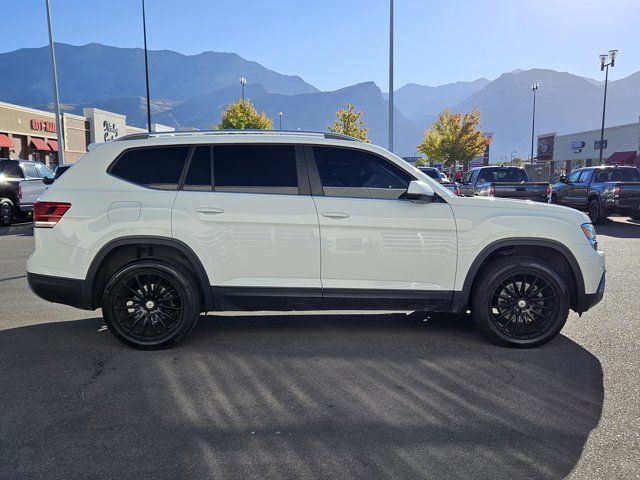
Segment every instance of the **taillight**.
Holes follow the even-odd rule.
[[[71,203],[57,202],[44,202],[36,201],[34,204],[33,215],[35,227],[51,228],[55,226],[66,212],[71,208]]]
[[[614,197],[615,199],[619,199],[620,195],[620,186],[618,185],[617,184],[614,188]]]
[[[458,187],[459,186],[455,186],[453,190],[454,195],[459,196],[460,196],[460,191]]]
[[[22,189],[21,185],[18,185],[18,197],[21,201],[22,197]]]
[[[489,196],[495,196],[495,186],[491,185],[489,189]]]

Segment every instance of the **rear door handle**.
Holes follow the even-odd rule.
[[[322,212],[321,215],[328,218],[341,219],[350,217],[350,214],[342,212]]]
[[[206,215],[212,215],[224,213],[224,209],[220,208],[208,207],[200,207],[202,208],[197,208],[195,211],[198,213]]]

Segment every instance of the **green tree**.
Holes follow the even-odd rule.
[[[272,129],[272,120],[267,116],[265,112],[258,113],[252,103],[248,100],[241,99],[228,105],[222,114],[221,121],[215,127],[219,129],[247,129],[268,130]]]
[[[365,123],[362,118],[363,112],[354,112],[354,105],[347,103],[345,109],[340,108],[336,113],[336,118],[333,124],[328,128],[332,132],[348,135],[361,140],[367,143],[370,143],[368,136],[369,129],[365,127]]]
[[[472,111],[463,115],[459,113],[452,113],[447,109],[443,110],[439,115],[437,120],[430,129],[425,132],[423,142],[418,146],[418,150],[425,154],[430,162],[440,162],[449,167],[461,162],[467,170],[469,161],[483,154],[486,148],[491,143],[491,138],[484,135],[479,127],[480,121],[480,113],[475,107]]]

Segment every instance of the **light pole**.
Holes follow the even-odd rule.
[[[393,81],[394,77],[393,72],[393,51],[394,29],[393,31],[394,23],[394,4],[393,0],[390,0],[390,20],[389,35],[390,33],[389,42],[389,96],[388,103],[389,108],[388,119],[389,123],[388,128],[388,150],[392,153],[394,148],[393,139],[394,107],[394,86]]]
[[[614,67],[616,57],[617,57],[618,50],[609,50],[609,61],[607,64],[607,54],[600,55],[601,71],[606,69],[604,95],[602,116],[601,133],[599,148],[599,160],[598,165],[602,164],[603,151],[604,137],[605,113],[606,109],[607,87],[608,81],[608,74],[609,66]]]
[[[281,110],[279,113],[278,111],[279,121],[279,130],[282,130],[282,119],[283,113]]]
[[[245,98],[245,93],[244,88],[247,82],[247,81],[246,77],[242,76],[240,76],[239,79],[242,91],[242,99],[244,102]]]
[[[57,159],[59,165],[64,165],[63,129],[60,112],[56,64],[55,59],[55,53],[53,37],[49,0],[46,0],[46,6],[48,29],[52,75],[54,99],[54,104],[56,121],[57,139],[58,146]]]
[[[534,161],[534,141],[535,123],[536,101],[536,93],[539,87],[539,82],[536,81],[530,85],[531,89],[533,93],[533,110],[532,121],[531,144],[531,154],[530,161],[533,165]]]
[[[151,132],[151,124],[150,101],[150,92],[149,79],[148,58],[147,43],[146,26],[146,18],[145,1],[143,0],[142,1],[143,26],[144,46],[145,72],[146,84],[146,99],[147,117],[148,131]]]
[[[510,155],[510,163],[513,164],[513,160],[516,154],[516,151],[512,151]]]

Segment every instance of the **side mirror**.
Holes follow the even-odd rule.
[[[426,203],[431,202],[435,199],[435,193],[430,185],[423,181],[417,180],[412,180],[409,185],[406,194],[406,198],[410,200],[415,201]]]
[[[55,180],[54,177],[44,177],[42,180],[44,184],[49,185],[53,184]]]

